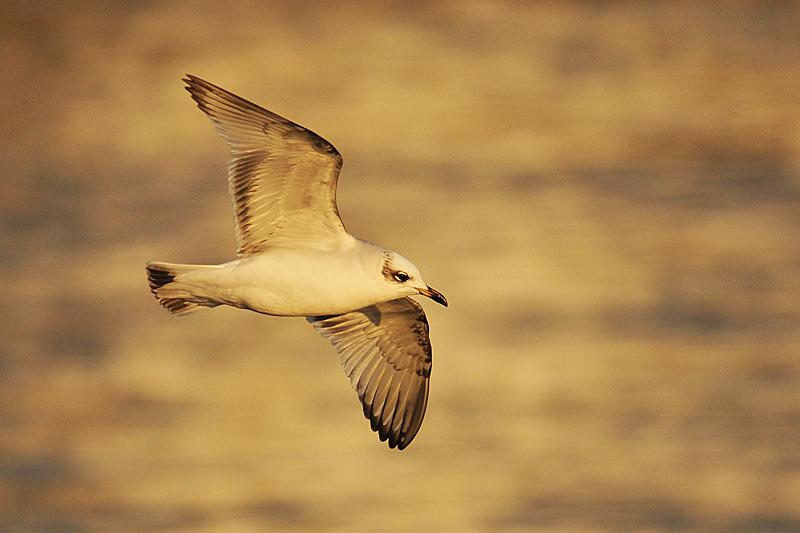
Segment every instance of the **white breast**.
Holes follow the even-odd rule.
[[[263,313],[284,316],[315,316],[344,313],[385,299],[378,274],[378,259],[368,250],[360,249],[358,244],[347,249],[331,251],[296,249],[274,249],[230,263],[220,277],[219,290],[227,303]]]

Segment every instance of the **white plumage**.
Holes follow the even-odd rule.
[[[407,296],[423,294],[446,306],[446,298],[424,282],[416,266],[402,255],[354,237],[345,231],[336,206],[336,186],[342,163],[341,155],[329,142],[309,130],[199,78],[188,75],[186,87],[200,109],[206,113],[230,148],[228,187],[234,202],[238,259],[221,265],[186,265],[151,261],[147,267],[151,291],[163,306],[175,314],[188,314],[204,307],[227,305],[276,316],[304,316],[339,351],[343,367],[357,392],[373,430],[392,447],[405,448],[419,431],[427,402],[431,360],[427,321],[421,306]]]

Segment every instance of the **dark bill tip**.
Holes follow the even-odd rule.
[[[428,286],[424,289],[418,289],[419,293],[430,298],[436,302],[446,307],[448,306],[447,300],[443,294],[436,290]]]

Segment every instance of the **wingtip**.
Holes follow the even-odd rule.
[[[216,87],[209,82],[197,76],[187,73],[182,81],[186,84],[184,88],[193,95],[197,94],[203,91],[209,91]]]
[[[187,73],[181,81],[185,83],[185,90],[190,91],[195,90],[201,85],[202,79],[195,76]]]
[[[184,82],[184,88],[190,95],[194,96],[197,90],[197,86],[193,80],[193,78],[188,73],[185,78],[182,78],[182,82]]]
[[[391,434],[389,435],[388,444],[390,449],[393,449],[398,447],[399,443],[399,439],[395,436]],[[397,449],[402,450],[402,447]]]
[[[184,88],[189,94],[191,98],[202,111],[207,112],[206,105],[204,101],[204,95],[212,90],[213,85],[198,77],[187,73],[185,78],[181,78],[185,84]]]

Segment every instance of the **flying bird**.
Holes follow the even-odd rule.
[[[426,284],[417,266],[399,253],[357,238],[346,232],[336,205],[336,186],[343,160],[336,148],[324,138],[301,126],[196,76],[186,75],[186,89],[229,146],[228,183],[234,206],[238,259],[219,265],[191,265],[151,261],[146,265],[150,289],[160,304],[175,315],[184,315],[201,309],[225,305],[275,316],[304,317],[338,351],[342,365],[375,432],[392,448],[405,449],[418,433],[426,410],[432,361],[428,322],[422,306],[409,296],[421,294],[447,307],[446,297]]]

